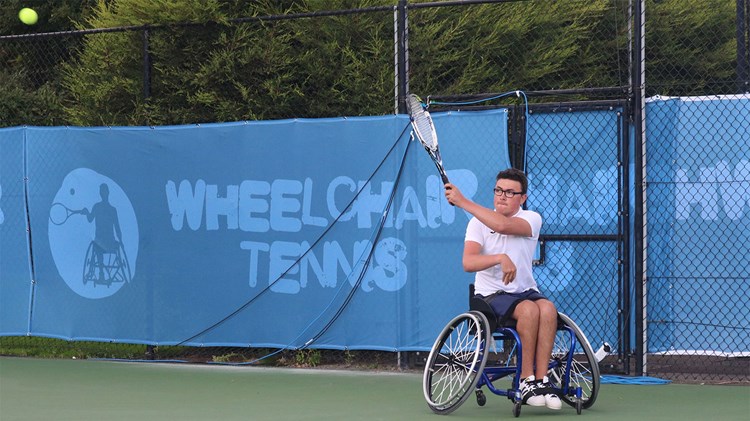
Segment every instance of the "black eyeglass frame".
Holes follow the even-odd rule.
[[[522,192],[518,192],[510,190],[503,190],[502,188],[496,187],[493,190],[495,195],[498,196],[504,195],[507,198],[512,198],[516,195],[523,195],[526,193]]]

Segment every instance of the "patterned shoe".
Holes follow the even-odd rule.
[[[547,408],[555,410],[561,409],[562,403],[560,399],[556,393],[554,393],[553,388],[546,375],[539,384],[537,389],[539,393],[544,393],[545,404]]]
[[[522,395],[522,403],[527,404],[533,406],[546,406],[546,401],[544,394],[537,394],[537,390],[539,389],[539,383],[533,375],[528,377],[520,382],[520,387]]]

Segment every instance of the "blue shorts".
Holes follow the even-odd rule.
[[[475,297],[480,298],[487,302],[492,308],[496,315],[499,322],[502,323],[512,318],[512,315],[518,303],[525,300],[536,301],[542,299],[547,299],[544,295],[534,290],[528,290],[521,293],[508,293],[500,291],[488,296],[483,296],[480,294],[476,294]]]

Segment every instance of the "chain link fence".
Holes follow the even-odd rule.
[[[750,377],[750,314],[747,309],[750,292],[750,278],[747,241],[750,230],[750,174],[748,170],[750,151],[750,104],[748,28],[748,1],[678,2],[651,2],[646,5],[645,86],[646,98],[645,205],[647,234],[645,238],[646,286],[644,291],[647,346],[643,368],[652,374],[689,382],[747,382]]]
[[[0,79],[0,127],[28,125],[159,125],[267,119],[391,114],[403,109],[402,98],[408,90],[431,98],[435,111],[507,107],[512,164],[528,171],[531,183],[529,205],[541,209],[546,223],[535,273],[562,310],[589,326],[593,348],[607,341],[615,350],[604,362],[612,372],[639,372],[639,362],[647,374],[688,381],[748,381],[748,301],[750,282],[747,257],[750,179],[748,159],[748,91],[750,87],[749,4],[747,0],[628,1],[622,0],[511,1],[511,0],[453,2],[390,2],[365,8],[334,11],[307,10],[299,13],[238,19],[223,23],[139,26],[54,33],[0,36]],[[263,357],[280,364],[318,365],[327,363],[397,367],[417,367],[425,355],[410,353],[299,351],[129,346],[125,352],[87,350],[86,343],[60,345],[61,352],[109,357],[239,362]],[[649,101],[646,106],[645,203],[634,203],[632,185],[644,168],[634,167],[630,133],[638,120],[639,80]],[[645,215],[644,263],[632,260],[631,225],[637,212]],[[46,347],[46,338],[0,338],[3,349]],[[645,18],[645,79],[638,79],[639,20],[638,10]],[[640,264],[645,268],[646,290],[641,298],[632,282]],[[644,349],[638,350],[638,309],[645,301]],[[597,300],[601,313],[576,314],[581,300]],[[526,94],[500,97],[496,94],[520,89]],[[664,129],[679,127],[678,141]],[[688,195],[687,206],[677,203],[678,194]]]

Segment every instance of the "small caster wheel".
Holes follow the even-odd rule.
[[[518,418],[520,416],[522,403],[520,402],[515,402],[514,405],[513,409],[513,413],[514,417]]]
[[[487,399],[485,395],[482,390],[476,390],[476,396],[477,404],[480,406],[484,406],[486,403]]]
[[[576,399],[575,406],[577,414],[580,415],[582,411],[583,403],[581,399]]]

